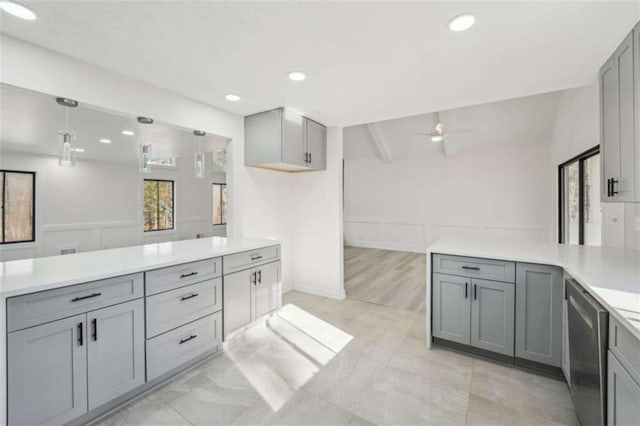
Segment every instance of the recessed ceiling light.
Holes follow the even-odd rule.
[[[16,17],[26,20],[36,20],[36,15],[33,11],[26,7],[18,3],[11,1],[5,0],[7,1],[0,1],[0,8],[6,12]]]
[[[99,138],[99,142],[105,144],[109,144],[113,142],[109,139],[105,138],[101,138],[100,140]]]
[[[457,16],[451,19],[448,24],[448,28],[452,31],[457,32],[465,31],[474,25],[476,18],[472,14],[466,13]]]
[[[73,151],[82,153],[86,151],[85,150],[84,148],[72,148]]]
[[[123,130],[122,133],[124,135],[131,136],[135,135],[135,132],[130,130]]]
[[[305,73],[298,71],[293,71],[288,74],[289,79],[293,80],[294,81],[302,81],[306,79],[306,77]]]
[[[238,95],[232,94],[227,94],[226,96],[225,94],[225,99],[229,101],[236,102],[240,100],[240,98]]]

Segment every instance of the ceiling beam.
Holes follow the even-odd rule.
[[[371,123],[366,125],[368,131],[381,158],[383,162],[390,163],[393,161],[392,154],[386,139],[383,134],[378,123]]]

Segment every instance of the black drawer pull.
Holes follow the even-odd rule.
[[[468,298],[468,283],[465,283],[465,299]]]
[[[97,341],[97,320],[95,317],[92,321],[93,332],[92,335],[93,341]]]
[[[253,261],[258,260],[263,258],[263,256],[259,255],[257,256],[252,256],[251,259]]]
[[[102,293],[94,293],[89,295],[80,297],[76,297],[71,300],[71,302],[75,302],[84,300],[101,296]]]
[[[79,346],[83,346],[84,341],[83,338],[83,324],[82,322],[78,324],[78,340]]]
[[[186,296],[181,297],[181,301],[183,301],[191,299],[198,296],[200,294],[196,293],[193,293],[193,294]]]
[[[187,342],[196,338],[198,336],[196,335],[192,335],[179,341],[179,344],[183,344]]]
[[[462,269],[471,270],[478,270],[479,272],[480,268],[478,267],[462,266]]]
[[[189,272],[191,273],[181,274],[180,277],[181,279],[184,278],[196,275],[199,273],[197,272]]]
[[[619,180],[612,178],[611,181],[611,196],[613,196],[619,194],[619,191],[616,191],[615,188],[615,184],[619,183]]]

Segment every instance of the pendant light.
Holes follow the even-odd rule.
[[[198,139],[198,150],[194,156],[194,178],[201,179],[205,177],[205,168],[206,164],[205,160],[205,156],[201,149],[201,140],[206,134],[204,131],[194,130],[193,133]]]
[[[58,132],[58,152],[59,166],[64,167],[71,167],[75,166],[76,156],[76,135],[69,130],[69,108],[75,108],[79,105],[77,101],[70,99],[61,97],[57,97],[56,102],[65,108],[65,130]]]
[[[151,164],[152,160],[151,153],[151,145],[144,143],[145,139],[144,132],[142,132],[143,144],[139,148],[139,173],[151,173]],[[148,125],[153,124],[153,119],[146,117],[138,117],[137,120],[140,124],[146,124]]]

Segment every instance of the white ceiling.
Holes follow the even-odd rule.
[[[435,115],[431,113],[383,121],[376,123],[393,161],[420,161],[427,155],[433,155],[434,147],[440,147],[436,151],[449,157],[497,145],[534,144],[549,144],[552,137],[556,116],[559,92],[494,102],[449,110],[440,113],[440,119],[445,128],[444,142],[432,143],[429,136],[435,124]],[[344,141],[344,158],[349,159],[379,157],[379,153],[366,125],[357,125],[345,128]]]
[[[284,104],[330,125],[351,125],[580,86],[594,82],[599,68],[640,18],[640,1],[597,1],[425,2],[346,2],[90,1],[23,1],[39,15],[37,20],[29,23],[2,14],[1,21],[3,32],[122,74],[244,115]],[[476,14],[478,23],[466,33],[452,33],[446,27],[447,20],[463,11]],[[290,82],[285,75],[292,70],[304,70],[309,76],[305,82]],[[238,94],[243,100],[234,104],[223,99],[226,93]]]
[[[175,157],[193,158],[200,142],[203,152],[209,152],[225,146],[226,138],[208,134],[198,142],[199,138],[192,134],[192,130],[157,122],[147,125],[138,123],[136,117],[130,117],[106,111],[80,103],[79,107],[69,109],[69,127],[77,136],[77,147],[86,151],[77,153],[78,160],[85,159],[122,163],[137,163],[139,144],[152,144],[152,158]],[[3,84],[0,85],[0,152],[15,152],[54,156],[58,154],[58,132],[65,129],[65,108],[57,104],[55,97]],[[121,130],[131,130],[135,132],[134,136],[123,135]],[[98,142],[102,137],[112,140],[111,145]]]

